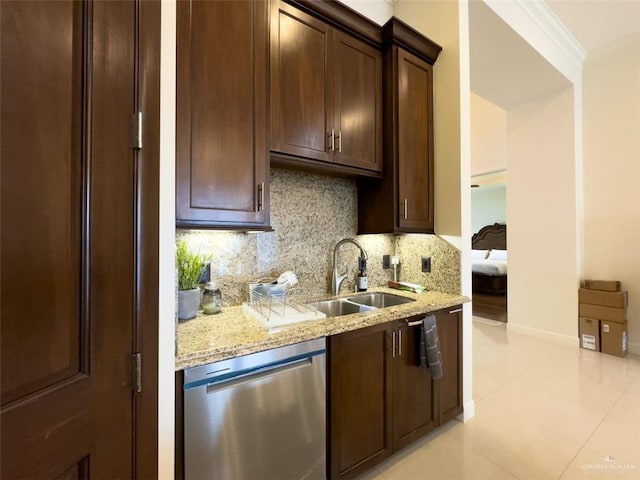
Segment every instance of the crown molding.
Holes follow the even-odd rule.
[[[521,8],[549,37],[567,56],[567,57],[580,69],[587,55],[586,51],[569,30],[561,21],[544,0],[519,0],[518,4]]]
[[[386,2],[387,3],[393,7],[394,6],[398,3],[398,0],[385,0]]]

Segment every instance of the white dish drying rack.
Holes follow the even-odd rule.
[[[255,283],[249,283],[249,301],[243,304],[244,311],[250,314],[264,325],[270,328],[301,322],[326,318],[326,315],[315,308],[292,298],[292,294],[297,291],[296,287],[268,282],[260,281]]]

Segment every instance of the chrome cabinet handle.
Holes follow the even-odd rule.
[[[456,309],[455,309],[448,312],[450,314],[459,313],[457,312],[462,312],[462,309],[460,308]]]
[[[392,358],[395,358],[396,354],[396,349],[395,345],[396,333],[394,330],[392,333]]]
[[[398,356],[401,357],[402,355],[402,332],[400,329],[398,332],[398,349],[399,353]]]
[[[412,327],[417,326],[422,324],[424,322],[421,320],[415,320],[417,321],[407,322],[407,326]]]
[[[341,153],[342,153],[342,138],[341,129],[338,133],[338,152]]]
[[[264,182],[262,182],[258,184],[258,205],[257,209],[259,212],[263,210],[264,204]]]
[[[333,129],[331,129],[330,134],[329,132],[328,136],[330,139],[330,145],[329,150],[331,151],[335,151],[335,130]]]
[[[407,219],[408,217],[408,200],[406,197],[404,200],[404,219]]]

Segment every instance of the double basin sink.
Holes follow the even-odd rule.
[[[414,299],[386,293],[365,293],[350,297],[323,301],[308,304],[329,317],[340,316],[399,305],[416,301]]]

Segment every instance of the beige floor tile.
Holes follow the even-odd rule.
[[[530,384],[525,388],[516,385],[510,384],[479,402],[483,411],[490,411],[495,415],[499,415],[503,412],[508,412],[513,416],[532,425],[544,427],[580,445],[584,443],[595,430],[608,413],[608,409],[599,405],[591,406],[566,398],[553,392],[539,389]]]
[[[640,392],[636,392],[628,390],[616,403],[609,413],[608,418],[616,419],[616,420],[634,423],[640,425]]]
[[[556,368],[537,368],[527,372],[513,381],[513,387],[525,390],[531,390],[552,392],[554,395],[578,402],[590,407],[597,408],[610,409],[626,390],[629,384],[625,381],[617,379],[613,376],[607,376],[605,380],[597,380],[588,375],[583,375],[572,366],[558,364]]]
[[[578,454],[560,478],[560,480],[587,480],[591,479],[604,480],[636,480],[640,478],[640,458],[638,459],[619,457],[617,458],[612,455],[604,455],[600,452],[583,448]]]
[[[628,390],[630,392],[636,393],[640,393],[640,376],[639,376],[632,382],[631,383]]]
[[[594,433],[583,446],[589,450],[597,453],[603,457],[611,456],[618,461],[633,462],[639,463],[638,467],[640,470],[640,424],[614,418],[607,417],[599,426]]]
[[[520,479],[556,479],[571,461],[580,448],[580,444],[561,436],[546,428],[529,423],[509,413],[486,407],[481,403],[477,404],[476,415],[472,420],[444,434],[453,437],[463,444]]]
[[[506,471],[447,435],[441,435],[423,444],[422,447],[412,452],[401,461],[390,464],[381,471],[385,480],[455,480],[459,479],[490,480],[513,480],[517,478]]]

